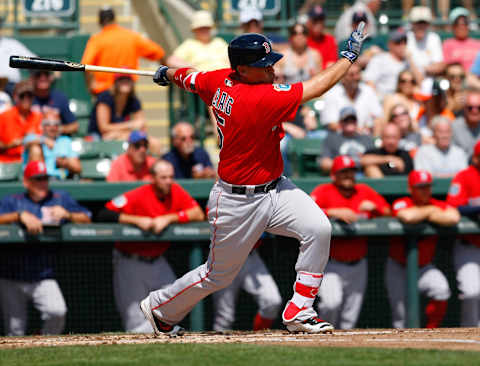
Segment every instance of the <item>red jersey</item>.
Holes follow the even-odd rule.
[[[480,171],[474,166],[470,165],[469,167],[457,173],[453,179],[450,186],[447,197],[447,203],[455,207],[466,205],[476,206],[480,206]],[[478,247],[480,247],[480,235],[462,235],[461,238]]]
[[[303,87],[301,83],[289,85],[285,84],[245,84],[231,77],[235,74],[230,68],[209,72],[196,72],[189,75],[186,89],[198,94],[206,104],[212,107],[217,120],[217,129],[220,140],[220,158],[218,168],[218,174],[221,179],[231,184],[242,185],[260,185],[278,178],[283,170],[283,161],[281,155],[279,143],[284,134],[280,123],[289,120],[293,120],[303,95]]]
[[[175,183],[171,187],[171,192],[164,200],[160,200],[155,194],[152,184],[144,185],[120,195],[108,202],[105,206],[108,209],[116,212],[139,216],[156,217],[171,213],[176,213],[199,205],[179,184]],[[147,257],[156,257],[161,255],[170,247],[170,242],[116,242],[115,247],[120,251],[133,254],[136,254]]]
[[[363,184],[356,184],[354,194],[348,198],[342,195],[338,189],[333,183],[318,185],[312,192],[311,196],[321,209],[322,208],[328,216],[328,209],[333,208],[350,208],[362,218],[369,219],[375,216],[383,215],[387,212],[389,205],[383,197],[367,185]],[[354,238],[332,238],[331,242],[330,257],[338,261],[345,262],[357,261],[365,257],[367,253],[367,237],[356,237]],[[363,200],[369,200],[375,203],[377,207],[377,212],[364,211],[360,211],[359,206]]]
[[[322,58],[322,68],[325,69],[328,65],[337,61],[338,57],[338,47],[335,39],[332,35],[328,34],[324,34],[320,39],[314,39],[310,36],[307,41],[308,46],[316,50],[321,54]]]
[[[417,244],[418,248],[418,264],[420,268],[430,263],[433,259],[438,239],[437,234],[432,236],[424,237],[419,240]],[[406,265],[406,249],[405,251],[406,244],[404,239],[400,237],[391,238],[389,254],[391,258],[392,258],[402,265]],[[415,207],[415,205],[410,197],[406,197],[395,200],[392,206],[393,210],[393,215],[397,216],[400,211],[407,208]],[[442,201],[431,198],[428,205],[433,205],[444,210],[451,206],[444,201]]]

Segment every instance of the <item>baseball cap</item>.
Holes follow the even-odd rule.
[[[349,169],[356,169],[356,165],[354,161],[351,157],[345,155],[341,155],[334,158],[331,170],[331,174],[335,174],[340,171],[342,170]]]
[[[261,11],[258,8],[250,6],[242,9],[239,15],[239,20],[241,24],[244,24],[249,22],[253,20],[259,21],[259,22],[263,20],[263,15]]]
[[[428,171],[422,170],[414,170],[409,173],[408,178],[408,183],[410,187],[414,187],[430,185],[432,184],[432,176]]]
[[[45,163],[42,161],[30,161],[26,166],[24,170],[24,178],[27,179],[41,177],[46,177],[50,176],[48,175]]]
[[[310,19],[318,20],[325,19],[326,17],[326,13],[324,9],[324,8],[319,5],[315,5],[317,6],[312,7],[309,12],[308,15]]]
[[[462,7],[455,7],[457,8],[452,9],[449,15],[449,21],[452,25],[456,21],[458,17],[463,16],[467,18],[468,21],[470,15],[469,11],[466,8]]]
[[[104,24],[104,23],[112,21],[115,19],[115,15],[114,11],[112,7],[108,5],[106,5],[100,8],[98,15],[100,24]]]
[[[405,28],[399,27],[392,31],[389,35],[389,40],[395,43],[399,43],[407,40],[407,35],[404,29]]]
[[[204,27],[210,27],[210,28],[214,27],[214,21],[212,16],[210,12],[205,10],[199,10],[201,11],[196,11],[193,16],[191,24],[191,30],[192,30]]]
[[[353,13],[352,19],[352,23],[359,23],[359,22],[363,21],[366,23],[368,23],[368,18],[366,12],[362,11],[357,11]]]
[[[476,156],[480,155],[480,140],[478,141],[477,142],[474,147],[474,156]]]
[[[348,117],[352,117],[357,118],[356,110],[352,107],[350,106],[346,106],[348,107],[343,107],[340,111],[340,120],[344,120]]]
[[[430,8],[429,8],[425,6],[416,6],[411,9],[409,16],[409,19],[411,23],[424,22],[431,23],[433,18],[432,15]]]
[[[147,134],[144,132],[139,130],[135,130],[131,132],[128,139],[128,143],[130,144],[134,144],[140,141],[144,140],[148,140]]]

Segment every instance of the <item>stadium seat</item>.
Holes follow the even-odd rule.
[[[76,99],[70,99],[69,106],[71,110],[75,115],[79,124],[79,130],[75,133],[75,137],[85,137],[88,133],[88,127],[91,110],[91,105],[87,102],[82,100]]]
[[[305,139],[292,139],[289,144],[290,154],[296,172],[300,177],[311,176],[320,176],[321,173],[316,160],[322,154],[323,139],[319,138],[307,138]]]
[[[100,157],[115,159],[117,156],[125,152],[128,146],[128,143],[124,141],[98,141],[100,142],[96,142],[97,146],[97,148]]]
[[[91,142],[80,139],[74,139],[72,143],[72,147],[73,151],[77,153],[80,159],[88,159],[95,158],[99,157],[100,152],[99,151],[97,142]]]
[[[82,171],[80,177],[84,179],[99,180],[104,180],[108,174],[111,166],[111,160],[104,158],[102,159],[90,159],[81,161],[82,167]]]
[[[21,164],[19,163],[4,163],[0,164],[0,181],[3,182],[14,181],[18,180],[20,175],[21,169]]]

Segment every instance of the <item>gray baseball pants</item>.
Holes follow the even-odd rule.
[[[211,190],[208,204],[209,210],[208,219],[211,226],[211,240],[209,257],[205,263],[184,275],[166,288],[151,292],[149,297],[152,310],[158,318],[169,324],[176,324],[186,316],[198,302],[210,294],[228,286],[239,272],[253,247],[264,231],[274,234],[298,239],[300,244],[299,254],[295,267],[296,272],[322,273],[328,260],[330,247],[331,225],[325,214],[308,195],[293,184],[289,179],[282,177],[276,188],[264,193],[254,193],[254,186],[247,186],[246,194],[233,194],[231,185],[219,180]]]

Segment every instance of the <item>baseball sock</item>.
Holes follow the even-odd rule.
[[[427,317],[427,321],[426,328],[437,328],[440,326],[443,319],[446,313],[447,307],[447,301],[430,300],[427,305],[425,311]]]
[[[260,330],[269,329],[272,327],[274,320],[274,319],[265,318],[260,315],[260,313],[257,313],[254,319],[253,326],[253,330],[255,331]]]
[[[297,277],[294,286],[294,294],[283,314],[284,320],[293,320],[297,314],[301,311],[312,307],[323,277],[323,274],[319,273],[310,273],[301,271],[297,273]]]

